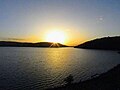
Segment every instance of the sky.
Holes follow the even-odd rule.
[[[60,30],[65,32],[67,39],[65,43],[63,44],[72,45],[77,45],[81,43],[92,39],[109,36],[116,36],[120,35],[120,0],[0,0],[0,40],[12,40],[26,42],[40,42],[45,41],[46,33],[51,31],[54,30]]]

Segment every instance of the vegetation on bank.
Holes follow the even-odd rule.
[[[17,42],[7,41],[0,41],[0,47],[69,47],[67,46],[59,43],[45,42],[31,43],[29,43]]]
[[[81,81],[78,83],[73,83],[75,84],[70,83],[65,85],[66,86],[57,87],[49,89],[47,90],[120,90],[120,64],[118,65],[112,69],[108,71],[105,73],[104,73],[97,77],[93,78],[92,79],[81,82]],[[67,81],[71,82],[71,78]]]
[[[106,37],[93,40],[86,42],[77,46],[75,46],[75,48],[79,48],[90,49],[98,49],[111,50],[120,50],[120,36],[115,36],[117,37]]]

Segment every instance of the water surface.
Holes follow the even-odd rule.
[[[105,72],[115,66],[120,63],[120,54],[119,54],[115,51],[95,50],[82,49],[72,48],[33,48],[27,47],[29,48],[21,47],[0,47],[0,90],[2,89],[17,90],[39,90],[47,88],[61,85],[65,84],[64,82],[64,78],[71,74],[74,76],[74,82],[78,82],[81,80],[85,80],[91,78],[89,77],[97,73],[101,73]]]

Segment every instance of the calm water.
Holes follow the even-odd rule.
[[[63,79],[70,74],[72,74],[74,77],[75,82],[79,82],[79,80],[84,80],[89,79],[91,75],[93,75],[97,73],[101,73],[106,71],[120,63],[120,54],[119,54],[115,51],[94,50],[81,49],[71,48],[30,48],[4,47],[0,47],[0,90],[8,90],[6,89],[13,90],[39,90],[60,85],[63,85],[64,83]]]

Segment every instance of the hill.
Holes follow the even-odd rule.
[[[77,46],[75,46],[75,48],[79,48],[90,49],[98,49],[111,50],[120,50],[120,36],[115,36],[117,37],[106,37],[93,40],[86,42]]]
[[[0,47],[67,47],[67,46],[59,43],[45,42],[31,43],[25,43],[19,42],[5,41],[0,41]]]

